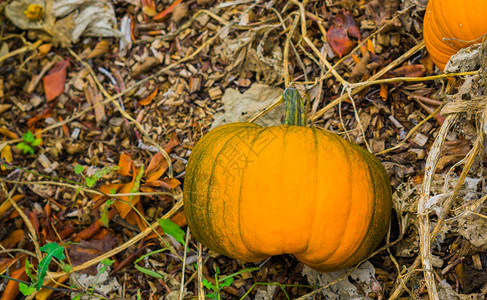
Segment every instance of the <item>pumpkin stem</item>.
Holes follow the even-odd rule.
[[[301,96],[297,90],[293,88],[286,88],[283,93],[283,98],[286,104],[286,110],[284,124],[287,125],[291,125],[306,126],[306,123],[304,109],[304,105]]]

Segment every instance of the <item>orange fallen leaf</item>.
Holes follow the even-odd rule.
[[[167,17],[174,9],[178,4],[182,2],[182,0],[175,0],[172,4],[161,12],[154,16],[153,19],[154,20],[156,21],[161,20]]]
[[[425,75],[426,69],[424,65],[420,64],[415,64],[417,65],[409,65],[397,68],[388,72],[388,75],[394,77],[421,77]]]
[[[351,54],[352,59],[353,59],[356,64],[360,63],[361,60],[360,59],[357,55],[353,54]]]
[[[157,95],[158,91],[158,87],[155,88],[155,89],[150,95],[143,99],[138,102],[139,105],[149,105],[155,97]]]
[[[38,128],[34,130],[34,135],[35,139],[39,139],[40,141],[38,145],[41,146],[45,144],[43,144],[42,133],[42,129]]]
[[[41,58],[46,56],[49,52],[52,46],[52,44],[50,43],[46,43],[41,45],[37,48],[38,52],[37,58]]]
[[[35,299],[38,300],[45,300],[50,299],[50,297],[54,291],[54,290],[49,289],[45,288],[41,288],[41,290],[35,295]],[[61,284],[65,282],[68,278],[68,276],[64,276],[56,280],[56,282],[52,281],[52,280],[43,285],[47,286],[52,287],[57,287]]]
[[[141,202],[137,202],[135,206],[139,213],[138,213],[132,209],[126,216],[125,219],[129,224],[133,225],[137,225],[141,231],[145,230],[148,226],[142,219],[142,217],[145,217],[144,210]]]
[[[116,171],[121,175],[126,176],[131,176],[132,161],[131,156],[125,153],[122,153],[120,156],[118,166],[121,168]]]
[[[156,6],[153,0],[143,0],[141,1],[142,5],[142,10],[147,16],[152,17],[156,15],[157,14],[156,7]]]
[[[337,27],[332,25],[327,33],[327,38],[333,51],[340,57],[348,53],[354,48],[355,42],[351,41],[348,36],[345,29],[341,27]]]
[[[20,241],[24,235],[24,230],[20,229],[18,229],[11,232],[6,239],[2,240],[0,243],[1,244],[3,248],[10,249],[15,247]]]
[[[113,204],[118,211],[121,217],[125,218],[132,209],[131,205],[134,206],[138,203],[140,199],[140,195],[135,195],[133,196],[123,196],[117,197],[122,201],[117,201]],[[123,185],[119,192],[121,194],[127,194],[133,192],[137,192],[140,190],[134,190],[134,187],[136,187],[136,183],[137,177],[141,177],[139,173],[144,171],[139,169],[136,173],[135,170],[132,181]]]
[[[164,148],[164,150],[168,153],[172,152],[172,151],[175,147],[179,145],[179,140],[176,134],[173,132],[171,135],[170,140],[166,145]]]
[[[64,124],[63,122],[62,127],[62,130],[65,136],[68,137],[70,136],[70,132],[68,127],[65,122]],[[59,115],[58,114],[58,119],[61,123],[62,122],[64,121],[62,117]]]
[[[383,84],[380,84],[380,95],[383,101],[386,101],[388,97],[388,89],[387,85]]]
[[[117,183],[115,184],[108,184],[100,186],[99,191],[103,193],[109,195],[113,189],[116,193],[125,185],[121,183]],[[108,196],[102,195],[96,195],[93,199],[94,205],[91,209],[96,209],[108,199]]]
[[[185,215],[184,211],[182,211],[176,214],[172,217],[171,216],[171,221],[177,225],[181,227],[186,226],[186,224],[187,224]]]
[[[145,174],[145,178],[146,182],[154,181],[158,179],[165,173],[168,168],[168,164],[164,157],[163,157],[161,153],[157,152],[153,157],[150,162],[146,172]]]
[[[157,180],[147,181],[146,184],[155,187],[161,187],[167,189],[173,189],[181,184],[178,179],[172,178],[165,178],[161,180]]]
[[[32,127],[40,120],[48,118],[52,116],[52,108],[46,108],[42,113],[38,114],[31,118],[27,121],[27,125],[30,127]]]
[[[427,75],[428,74],[432,74],[434,71],[434,65],[433,60],[432,60],[430,55],[428,54],[427,54],[421,58],[421,62],[425,67]]]
[[[0,134],[4,135],[5,136],[10,139],[17,139],[20,137],[17,134],[11,131],[4,127],[3,127],[1,128],[0,129]]]
[[[146,182],[158,180],[167,170],[168,168],[168,163],[161,153],[157,153],[151,160],[147,169],[145,173],[145,178]],[[172,152],[173,148],[180,144],[176,134],[172,132],[170,140],[164,148],[164,150],[168,153]]]
[[[49,102],[53,100],[62,93],[64,92],[64,89],[67,72],[67,69],[69,65],[69,59],[66,59],[57,63],[49,72],[46,76],[43,77],[43,84],[47,101]]]
[[[11,280],[9,280],[3,292],[2,296],[0,300],[11,300],[15,299],[20,292],[19,287],[19,283],[15,281]],[[16,270],[11,273],[11,277],[15,279],[25,281],[28,279],[28,275],[27,275],[24,267],[20,267],[20,268]]]
[[[368,39],[367,42],[367,50],[372,53],[375,54],[375,49],[373,43],[371,39]]]
[[[3,216],[12,206],[11,201],[9,200],[5,200],[0,206],[0,217],[4,217]],[[13,201],[17,203],[19,201],[24,198],[24,195],[18,194],[19,195],[15,195],[10,199]]]

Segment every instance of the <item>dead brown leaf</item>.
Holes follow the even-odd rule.
[[[353,48],[356,42],[351,40],[349,37],[350,36],[360,40],[361,36],[360,32],[353,18],[349,13],[342,9],[332,18],[333,23],[327,32],[327,38],[333,51],[341,57],[344,55],[349,53]]]
[[[43,77],[43,83],[45,92],[46,100],[49,102],[53,100],[62,93],[64,92],[65,83],[66,79],[67,69],[69,66],[69,58],[59,62],[51,69],[47,75]]]
[[[94,49],[87,54],[86,59],[92,59],[96,57],[100,56],[108,52],[109,50],[109,44],[108,40],[100,40],[102,41],[98,42]]]
[[[418,65],[409,65],[397,68],[398,69],[391,70],[388,74],[389,76],[394,77],[420,77],[424,76],[426,70],[425,66],[421,64],[416,64]]]

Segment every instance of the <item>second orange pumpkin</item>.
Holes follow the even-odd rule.
[[[424,18],[423,29],[424,40],[426,47],[434,63],[443,71],[451,56],[456,53],[461,49],[482,41],[482,37],[487,33],[487,20],[484,16],[487,11],[487,1],[483,0],[429,0]]]

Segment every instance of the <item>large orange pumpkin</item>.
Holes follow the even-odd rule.
[[[457,53],[461,49],[482,41],[482,37],[487,33],[487,21],[484,15],[487,10],[487,1],[483,0],[430,0],[428,3],[423,24],[423,34],[426,47],[436,65],[443,71],[446,64],[452,55]]]
[[[274,255],[291,254],[307,265],[321,271],[332,271],[353,265],[365,258],[375,249],[387,231],[391,210],[391,190],[388,177],[380,162],[366,150],[341,138],[335,134],[318,128],[290,125],[262,127],[252,123],[235,123],[218,127],[207,134],[195,145],[187,165],[184,187],[184,208],[190,230],[197,240],[210,249],[233,258],[248,262],[260,261]],[[294,116],[288,109],[287,119]]]

